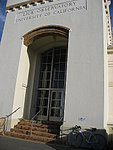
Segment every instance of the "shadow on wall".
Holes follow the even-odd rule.
[[[37,91],[36,89],[37,81],[35,81],[35,85],[36,84],[33,88],[34,83],[34,79],[35,65],[35,52],[29,47],[31,46],[29,46],[27,51],[29,59],[30,65],[28,77],[28,82],[26,91],[25,100],[24,109],[24,113],[23,118],[26,119],[31,119],[36,113],[36,107],[34,107],[34,102],[36,101],[32,101],[35,99],[36,99],[37,94],[36,96]],[[35,76],[37,75],[38,76],[36,73]]]

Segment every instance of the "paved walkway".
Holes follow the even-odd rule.
[[[40,144],[42,143],[28,141],[15,138],[3,136],[0,136],[0,150],[86,150],[88,149],[78,148],[72,148],[65,146],[52,145],[51,143],[51,145],[49,144],[50,145],[46,144]]]

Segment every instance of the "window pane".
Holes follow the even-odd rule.
[[[61,55],[55,55],[54,60],[55,63],[58,63],[60,61],[60,57],[59,56]]]
[[[59,79],[64,79],[64,72],[59,72]]]
[[[60,117],[60,109],[51,109],[51,116],[58,117]]]
[[[65,71],[65,63],[61,63],[60,66],[60,71]]]
[[[50,80],[50,72],[47,72],[47,75],[46,80]]]
[[[48,56],[47,59],[47,63],[51,63],[52,59],[52,56]]]
[[[61,97],[62,93],[58,91],[54,92],[52,92],[52,100],[56,100],[59,99],[57,100],[61,99]]]
[[[49,88],[50,81],[46,80],[43,81],[43,80],[39,82],[39,88]]]
[[[53,100],[55,101],[52,101],[52,103],[51,107],[60,107],[60,105],[61,101],[57,100]]]
[[[59,81],[58,86],[58,88],[64,88],[64,81]]]
[[[44,99],[42,98],[48,98],[49,94],[49,90],[39,90],[38,93],[38,98]]]
[[[47,108],[41,107],[39,107],[39,110],[41,110],[41,115],[46,116],[47,116]]]
[[[40,99],[40,106],[48,106],[48,99]]]
[[[59,71],[59,66],[60,68],[59,64],[55,64],[54,67],[54,71]]]
[[[65,62],[66,60],[66,56],[65,55],[61,55],[60,60],[60,62]]]
[[[47,91],[44,91],[44,98],[48,98],[49,94],[49,91],[45,90]]]
[[[42,62],[45,63],[47,62],[47,56],[43,56]]]
[[[56,92],[53,92],[52,95],[52,99],[56,99]]]
[[[47,65],[46,68],[47,66],[47,71],[51,71],[51,64],[47,64]]]
[[[58,88],[58,81],[56,79],[53,83],[53,87],[56,88]]]
[[[59,77],[59,72],[55,72],[55,79],[58,79]]]

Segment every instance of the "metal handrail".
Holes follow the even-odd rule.
[[[21,107],[18,107],[18,108],[8,115],[5,116],[7,117],[3,117],[7,120],[6,121],[4,125],[5,133],[7,130],[8,118],[18,111]]]
[[[17,109],[10,114],[5,116],[7,117],[6,118],[10,117],[11,115],[15,113],[15,112],[21,108],[22,107],[18,107]]]
[[[38,111],[32,118],[31,121],[32,121],[31,124],[31,129],[30,136],[32,136],[32,132],[33,122],[34,118],[43,110]]]
[[[41,111],[41,110],[37,112],[31,119],[31,120],[35,120],[34,119]]]

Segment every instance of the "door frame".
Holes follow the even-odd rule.
[[[28,32],[23,35],[23,45],[26,46],[26,52],[28,59],[27,61],[30,62],[31,60],[31,56],[29,55],[29,51],[33,51],[32,50],[38,54],[38,57],[40,57],[40,53],[45,51],[47,47],[49,48],[54,45],[57,46],[67,46],[68,48],[68,43],[69,31],[70,29],[68,27],[59,25],[44,25],[46,26],[41,26],[32,30]],[[35,75],[36,70],[32,70],[34,71],[30,74],[32,68],[30,67],[28,72],[26,72],[26,78],[28,77],[26,85],[27,89],[26,87],[25,98],[24,98],[25,100],[23,114],[23,118],[27,119],[31,119],[37,112],[36,111],[36,101],[35,97],[37,96],[36,92],[37,88],[36,88]],[[50,36],[54,38],[53,39],[50,44],[48,41],[48,43],[42,40],[44,38],[49,36],[50,38]],[[38,52],[34,51],[34,45],[37,43],[35,42],[39,43],[37,46],[37,51]],[[55,37],[58,37],[56,36],[60,37],[60,40],[55,41]],[[37,65],[35,65],[36,68],[37,66],[39,70],[39,64]],[[42,43],[40,45],[40,40],[44,42]],[[33,74],[33,77],[31,77],[31,74]],[[38,63],[40,59],[41,58],[39,58]],[[32,65],[31,63],[30,65]],[[34,68],[34,66],[32,67]],[[34,83],[35,81],[35,85]],[[36,61],[37,63],[37,60]],[[26,71],[26,68],[25,69]]]

